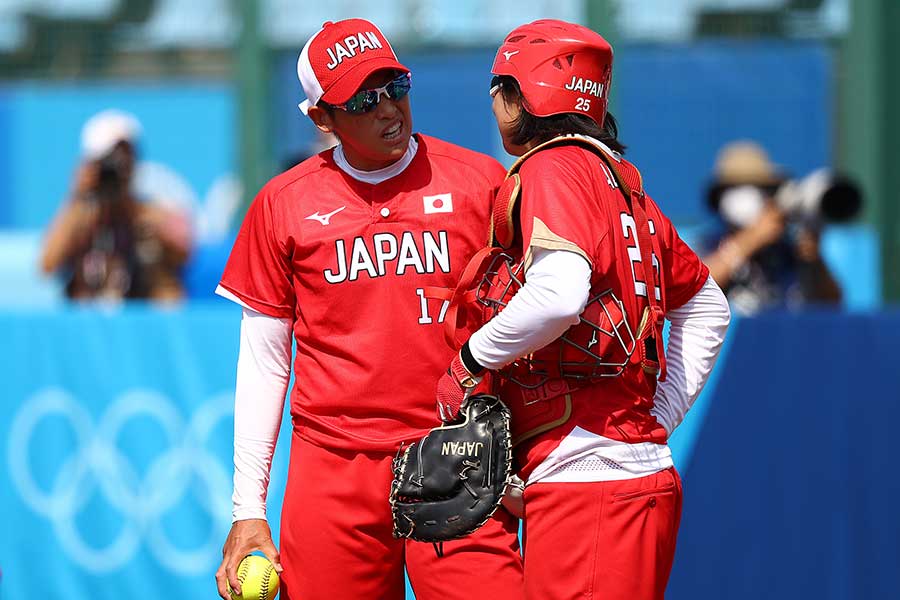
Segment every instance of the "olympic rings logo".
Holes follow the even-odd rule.
[[[207,574],[230,524],[232,476],[220,458],[205,449],[209,437],[218,424],[233,417],[233,395],[224,393],[209,400],[194,412],[187,424],[169,399],[155,391],[139,389],[126,392],[114,401],[96,424],[89,413],[65,391],[57,388],[47,388],[37,393],[25,402],[11,424],[8,448],[8,462],[11,481],[24,501],[31,509],[49,520],[62,547],[70,558],[92,573],[105,573],[117,570],[129,562],[139,550],[143,541],[156,560],[171,571],[183,575]],[[36,480],[29,459],[33,441],[42,422],[53,417],[64,419],[75,435],[76,450],[61,462],[48,490],[41,487]],[[162,520],[192,491],[190,498],[196,500],[211,520],[209,535],[200,546],[185,550],[167,536]],[[126,425],[146,420],[153,422],[165,433],[166,447],[141,474],[117,446]],[[118,536],[99,548],[87,541],[77,525],[77,516],[90,513],[88,502],[98,494],[123,517]],[[202,486],[202,493],[195,493],[198,480]]]

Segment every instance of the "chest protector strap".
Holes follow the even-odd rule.
[[[578,135],[566,135],[555,138],[537,146],[519,158],[509,170],[495,200],[492,217],[492,241],[494,246],[509,250],[521,235],[516,209],[521,192],[521,181],[518,172],[525,160],[540,151],[558,146],[575,145],[583,147],[597,154],[612,173],[616,180],[635,221],[641,260],[635,267],[635,276],[646,283],[648,306],[642,317],[638,331],[640,357],[643,370],[661,381],[666,378],[665,357],[662,335],[664,321],[665,291],[662,268],[658,270],[653,267],[652,254],[652,240],[646,210],[646,196],[643,190],[641,175],[637,168],[613,154],[611,150],[600,142],[590,137]],[[657,299],[657,288],[661,295]]]
[[[450,288],[428,286],[423,289],[423,295],[427,298],[433,298],[446,301],[448,306],[444,319],[444,335],[445,341],[451,349],[458,350],[465,342],[469,335],[460,340],[458,331],[465,329],[467,322],[481,323],[477,320],[473,321],[467,311],[480,309],[477,303],[478,284],[489,266],[501,252],[500,248],[488,246],[478,251],[470,260],[460,277],[456,287]]]

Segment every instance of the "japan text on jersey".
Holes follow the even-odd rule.
[[[356,281],[362,274],[374,279],[388,275],[403,276],[407,271],[423,274],[439,272],[450,273],[450,254],[447,231],[442,230],[435,233],[426,230],[418,234],[408,231],[403,232],[399,237],[392,233],[375,233],[369,238],[357,235],[351,243],[339,238],[334,243],[334,266],[324,269],[323,274],[326,281],[332,285],[346,281]]]

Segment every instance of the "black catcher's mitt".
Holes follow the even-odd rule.
[[[499,505],[511,474],[512,448],[509,425],[510,412],[496,396],[480,394],[468,398],[455,421],[431,430],[425,437],[402,450],[394,461],[394,477],[390,495],[393,517],[393,536],[428,542],[440,542],[460,538],[473,533],[489,519]]]

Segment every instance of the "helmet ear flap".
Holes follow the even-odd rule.
[[[521,190],[521,181],[519,175],[515,173],[504,181],[497,193],[494,204],[492,217],[493,221],[493,243],[504,249],[509,249],[513,244],[515,236],[514,209]]]

